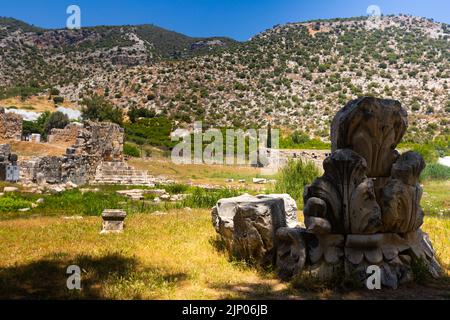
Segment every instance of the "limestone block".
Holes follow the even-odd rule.
[[[102,216],[103,221],[101,234],[118,233],[122,233],[124,229],[124,221],[127,215],[125,211],[121,210],[116,210],[108,209],[103,211]]]
[[[278,228],[288,226],[287,218],[290,225],[296,225],[293,220],[297,218],[296,213],[292,212],[296,207],[293,199],[286,195],[268,195],[252,196],[247,194],[237,197],[219,200],[217,204],[212,211],[212,221],[216,230],[224,242],[229,253],[239,258],[253,260],[262,265],[275,262],[275,233]],[[286,215],[286,207],[290,212],[289,216]]]

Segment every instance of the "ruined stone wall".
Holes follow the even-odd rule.
[[[20,180],[24,183],[51,184],[58,184],[71,182],[78,185],[82,185],[88,183],[91,176],[95,175],[96,166],[92,166],[91,157],[87,156],[64,155],[66,156],[54,157],[37,157],[30,160],[20,162],[21,172]]]
[[[19,115],[11,113],[6,113],[4,108],[0,108],[0,140],[16,140],[20,141],[22,137],[23,118]]]
[[[48,143],[55,144],[68,144],[72,145],[76,144],[77,140],[80,131],[84,127],[80,124],[76,123],[72,123],[67,125],[64,129],[59,129],[55,128],[51,130],[50,134],[48,137]]]
[[[11,149],[10,145],[6,144],[0,144],[0,181],[4,181],[6,178],[6,168],[9,163],[9,157],[11,153]]]
[[[100,161],[123,161],[124,130],[123,128],[116,124],[105,122],[97,123],[99,122],[86,121],[83,129],[79,131],[77,142],[73,147],[73,153],[77,155],[88,155],[94,157],[98,157]]]
[[[65,155],[57,157],[40,157],[20,163],[21,167],[21,179],[24,183],[53,184],[57,184],[71,182],[78,185],[82,185],[94,180],[98,166],[104,161],[111,162],[123,162],[123,154],[124,131],[119,125],[110,123],[100,123],[88,121],[83,126],[77,128],[78,135],[75,143],[72,147],[68,148]],[[67,137],[67,132],[60,135]]]
[[[329,152],[321,150],[278,150],[275,152],[268,152],[268,165],[279,169],[286,165],[289,160],[295,160],[310,161],[314,163],[318,168],[322,168],[322,164],[325,159],[329,154]]]

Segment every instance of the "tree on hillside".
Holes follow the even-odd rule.
[[[43,135],[44,137],[44,126],[51,114],[51,112],[47,111],[42,113],[36,121],[28,121],[24,120],[23,123],[23,129],[22,131],[24,136],[27,136],[34,133]]]
[[[69,123],[69,119],[67,115],[59,111],[58,111],[51,114],[46,121],[44,127],[44,133],[48,135],[52,129],[56,128],[61,129],[65,128]]]
[[[117,107],[113,105],[103,97],[96,94],[92,96],[84,99],[83,98],[82,105],[86,106],[82,109],[82,116],[83,120],[89,120],[105,122],[109,121],[117,124],[122,125],[123,121],[123,115],[121,110]]]
[[[154,118],[156,115],[155,111],[151,110],[145,108],[131,107],[127,114],[130,120],[130,122],[134,123],[135,122],[140,118]]]

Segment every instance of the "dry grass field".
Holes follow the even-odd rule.
[[[24,100],[23,100],[18,97],[14,97],[0,100],[0,106],[11,107],[15,107],[19,109],[36,112],[43,112],[48,111],[53,112],[56,110],[54,100],[49,100],[47,96],[32,96]],[[80,108],[77,105],[66,101],[66,102],[57,105],[77,110]]]
[[[262,175],[260,169],[248,166],[225,166],[221,165],[191,164],[174,164],[168,158],[160,157],[154,157],[149,160],[139,159],[133,159],[128,162],[137,169],[149,171],[153,176],[163,176],[177,181],[181,183],[189,183],[221,185],[245,187],[259,187],[252,184],[252,178],[274,178]],[[238,180],[246,180],[246,184],[240,184]],[[233,179],[233,182],[227,182],[227,179]]]
[[[12,152],[18,154],[19,159],[37,156],[60,156],[66,153],[66,149],[70,145],[57,144],[41,143],[22,141],[5,141],[0,138],[0,144],[11,144]]]
[[[446,274],[444,278],[438,281],[429,279],[419,284],[406,285],[397,290],[368,291],[345,288],[332,288],[324,286],[301,287],[279,281],[272,272],[256,270],[239,261],[231,261],[218,245],[208,209],[174,209],[161,213],[150,212],[129,215],[126,220],[126,231],[119,235],[100,235],[101,218],[97,216],[67,217],[62,214],[54,216],[46,216],[45,212],[34,211],[27,216],[0,219],[0,299],[4,298],[113,299],[264,299],[412,299],[416,298],[435,299],[450,299],[450,220],[448,215],[434,214],[425,218],[424,230],[429,233]],[[426,183],[424,201],[430,208],[444,205],[447,213],[450,199],[448,192],[450,186],[450,181]],[[66,268],[70,265],[79,265],[82,269],[82,291],[71,291],[66,288]]]

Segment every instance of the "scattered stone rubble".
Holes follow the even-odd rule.
[[[434,278],[440,277],[441,270],[428,235],[421,230],[424,213],[420,205],[422,189],[419,183],[419,175],[426,165],[421,156],[413,151],[400,155],[395,149],[407,129],[407,114],[398,101],[365,97],[350,102],[335,115],[331,130],[332,152],[323,163],[324,175],[305,188],[304,197],[304,213],[306,227],[295,226],[293,219],[294,214],[288,215],[288,211],[279,198],[269,197],[261,199],[248,196],[220,200],[212,211],[213,225],[226,244],[229,253],[237,257],[256,261],[261,265],[273,265],[281,278],[288,279],[305,271],[321,279],[329,279],[337,276],[350,277],[364,283],[368,276],[367,269],[373,264],[381,269],[381,283],[384,287],[397,288],[400,284],[413,280],[413,264],[422,263]]]
[[[115,192],[120,195],[125,196],[133,200],[144,200],[146,195],[151,195],[155,196],[153,200],[154,202],[158,203],[162,201],[169,201],[174,202],[181,201],[187,198],[188,194],[177,194],[171,195],[163,189],[132,189],[128,190],[120,190]]]

